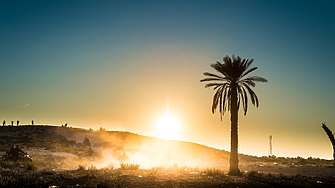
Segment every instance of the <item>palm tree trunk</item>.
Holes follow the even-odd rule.
[[[242,175],[238,167],[238,117],[237,98],[237,93],[236,88],[233,84],[232,86],[231,95],[231,142],[230,161],[230,168],[228,174],[229,175],[237,176],[241,176]]]
[[[323,123],[322,127],[328,136],[332,144],[333,148],[333,166],[335,166],[335,139],[333,134],[331,130]]]

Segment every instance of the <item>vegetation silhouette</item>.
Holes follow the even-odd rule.
[[[83,141],[83,145],[89,147],[91,147],[91,143],[89,139],[90,138],[85,137]]]
[[[240,176],[242,175],[238,167],[238,112],[241,102],[243,106],[244,114],[246,116],[248,105],[248,97],[247,93],[249,93],[252,104],[258,107],[259,103],[258,98],[254,91],[249,86],[255,87],[255,82],[268,82],[265,78],[257,76],[251,76],[244,78],[247,75],[257,69],[257,67],[249,67],[254,60],[255,59],[242,59],[238,56],[233,55],[231,59],[228,55],[223,58],[223,64],[217,61],[215,64],[211,64],[212,69],[213,68],[223,76],[205,72],[204,74],[207,78],[200,80],[200,82],[204,82],[211,81],[205,85],[205,88],[212,87],[216,92],[213,97],[212,110],[213,115],[219,104],[219,108],[221,120],[223,115],[226,110],[230,111],[231,115],[231,140],[230,163],[230,167],[228,175]]]
[[[322,127],[328,136],[332,144],[333,148],[333,166],[335,166],[335,140],[334,136],[332,132],[325,124],[326,123],[322,123]]]

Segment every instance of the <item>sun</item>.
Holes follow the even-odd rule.
[[[158,119],[156,124],[158,137],[162,138],[163,139],[176,139],[176,138],[178,134],[180,125],[178,119],[168,113],[166,113],[166,115]]]

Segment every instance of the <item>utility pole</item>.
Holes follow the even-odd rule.
[[[272,157],[272,135],[270,135],[269,138],[269,157]]]

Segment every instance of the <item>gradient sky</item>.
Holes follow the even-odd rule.
[[[172,115],[179,119],[181,128],[175,138],[199,143],[230,151],[230,127],[229,114],[225,115],[222,122],[218,113],[212,115],[211,107],[214,90],[204,88],[205,83],[200,83],[204,72],[215,72],[209,65],[221,60],[225,56],[234,54],[247,59],[255,59],[253,65],[259,68],[251,74],[267,78],[269,83],[258,83],[254,89],[260,100],[259,109],[249,105],[247,117],[240,113],[239,120],[239,152],[251,155],[268,155],[269,135],[273,135],[273,153],[278,156],[292,156],[332,158],[332,149],[330,141],[321,127],[321,122],[325,122],[328,127],[335,132],[335,76],[334,72],[335,64],[335,1],[330,1],[189,1],[55,1],[1,1],[0,6],[0,119],[6,120],[8,125],[11,121],[20,120],[21,124],[29,124],[32,119],[38,124],[60,125],[68,122],[70,126],[96,129],[102,126],[109,130],[123,130],[156,137],[156,120],[164,115],[168,106]]]

